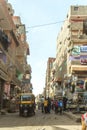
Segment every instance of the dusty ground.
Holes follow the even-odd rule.
[[[76,122],[65,115],[63,114],[64,115],[55,114],[53,111],[49,114],[44,114],[40,112],[42,111],[36,111],[36,115],[31,117],[21,117],[17,114],[19,113],[12,113],[4,115],[0,115],[0,130],[81,130],[81,125],[80,123],[76,123]]]

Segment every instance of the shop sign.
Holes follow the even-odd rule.
[[[69,60],[74,61],[80,60],[80,56],[69,56]]]
[[[84,85],[84,81],[82,80],[77,80],[77,85]]]
[[[80,46],[74,46],[72,51],[72,55],[75,56],[80,55]]]
[[[81,64],[85,65],[86,63],[87,65],[87,55],[82,55],[81,54],[80,59]]]
[[[81,64],[86,65],[87,63],[87,59],[82,59],[80,60]]]
[[[78,87],[75,88],[75,92],[83,92],[83,87],[76,86]]]
[[[80,51],[83,52],[87,52],[87,46],[80,46]]]

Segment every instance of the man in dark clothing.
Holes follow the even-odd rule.
[[[56,98],[55,103],[55,114],[58,113],[58,100]]]
[[[44,103],[42,101],[41,105],[42,113],[44,112]]]
[[[51,101],[49,97],[48,97],[47,101],[48,99],[48,104],[47,109],[48,113],[50,113],[51,107]]]
[[[62,99],[59,99],[58,104],[58,106],[60,114],[62,114],[63,110],[63,103]]]
[[[67,100],[68,100],[64,95],[63,100],[63,110],[66,111]]]

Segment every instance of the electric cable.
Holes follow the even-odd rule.
[[[61,23],[65,21],[66,20],[62,21],[61,21],[50,23],[43,24],[31,26],[26,28],[35,28],[39,27],[48,26],[55,24]]]

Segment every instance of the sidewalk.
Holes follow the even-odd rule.
[[[67,112],[62,112],[71,119],[75,120],[76,122],[80,122],[81,121],[81,117],[82,113],[77,113],[73,114],[72,112],[66,111]],[[85,112],[84,111],[84,113],[85,113]]]

